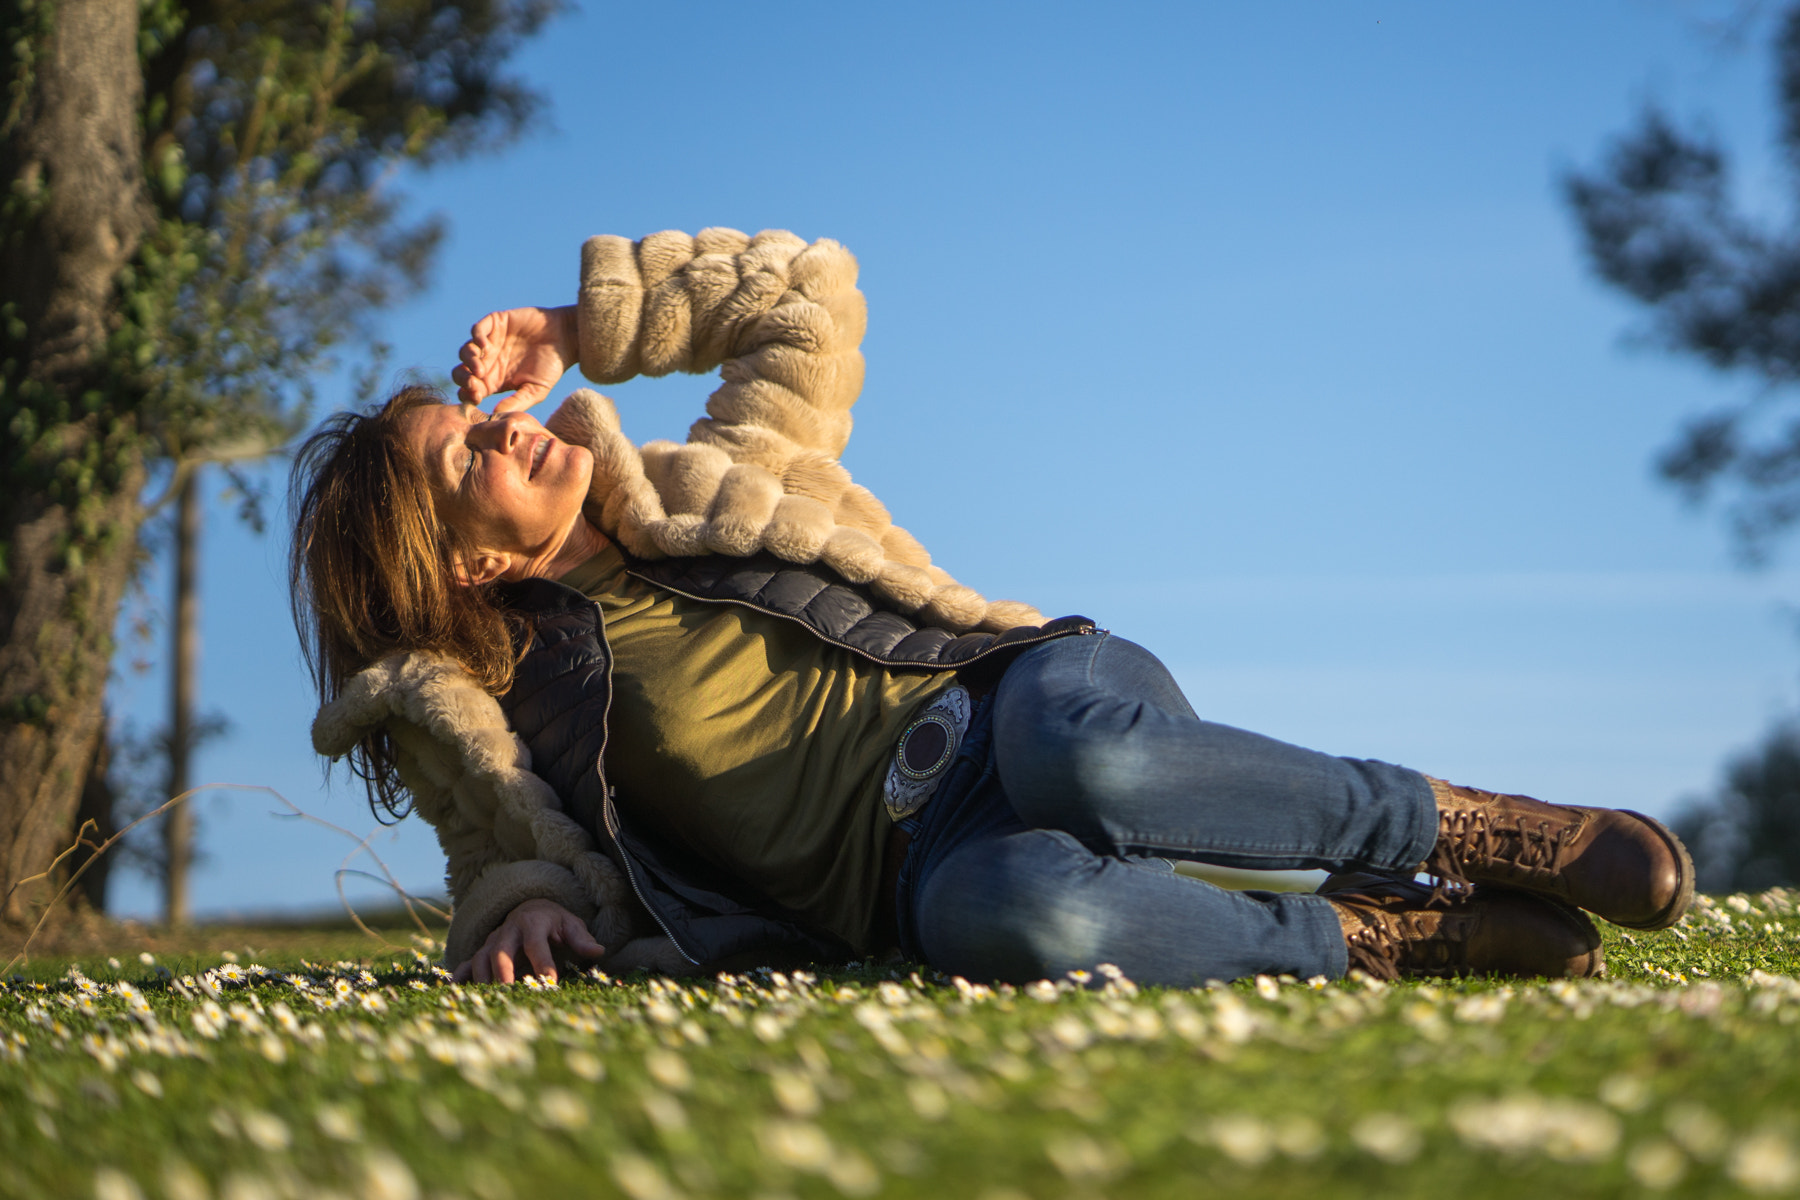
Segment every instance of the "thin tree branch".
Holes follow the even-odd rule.
[[[186,790],[129,823],[98,845],[87,839],[88,833],[99,826],[91,819],[82,824],[72,845],[57,855],[43,872],[18,880],[7,893],[7,900],[20,887],[52,877],[59,865],[84,845],[92,849],[94,853],[76,869],[51,899],[16,954],[0,970],[2,976],[28,957],[30,946],[53,913],[90,866],[138,826],[161,815],[203,791],[218,789],[266,793],[291,810],[285,814],[272,814],[285,819],[304,819],[357,841],[357,847],[342,861],[346,864],[359,853],[367,853],[380,869],[387,885],[397,893],[422,934],[429,937],[431,932],[415,910],[415,904],[447,921],[451,914],[404,890],[381,857],[367,843],[382,830],[378,829],[359,839],[351,831],[311,814],[270,786],[218,782],[203,784]],[[339,866],[337,884],[340,899],[355,926],[388,948],[398,948],[365,925],[342,888],[342,874],[375,875]]]

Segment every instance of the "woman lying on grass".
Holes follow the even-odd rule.
[[[949,577],[838,464],[861,383],[864,308],[851,255],[833,242],[713,230],[587,242],[577,306],[494,313],[477,324],[455,373],[461,404],[410,388],[368,414],[340,414],[307,442],[295,468],[295,615],[326,705],[313,732],[322,753],[349,754],[377,801],[396,813],[403,787],[440,834],[456,911],[445,954],[459,978],[555,977],[557,955],[687,971],[889,952],[973,979],[1027,981],[1111,962],[1138,982],[1180,985],[1252,975],[1591,975],[1601,970],[1600,937],[1581,908],[1633,929],[1671,926],[1692,899],[1692,861],[1667,828],[1643,815],[1473,791],[1382,762],[1333,757],[1200,719],[1153,655],[1074,616],[1048,622],[1023,604],[988,601]],[[604,397],[579,391],[544,425],[525,413],[574,364],[596,382],[722,367],[723,382],[685,444],[630,445]],[[1174,872],[1172,859],[1243,868],[1336,870],[1317,895],[1228,891]],[[1447,882],[1435,891],[1409,881],[1422,869]]]

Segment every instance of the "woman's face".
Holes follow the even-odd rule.
[[[429,473],[438,517],[483,551],[508,556],[526,565],[554,555],[579,520],[593,469],[593,456],[586,448],[557,440],[534,417],[520,412],[494,418],[473,405],[423,405],[403,416],[408,436]]]

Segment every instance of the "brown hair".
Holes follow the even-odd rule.
[[[289,562],[291,607],[306,662],[323,701],[335,699],[352,675],[389,654],[416,650],[434,651],[457,659],[488,692],[497,695],[509,688],[516,660],[514,632],[519,622],[498,603],[491,588],[461,585],[455,563],[467,550],[454,530],[438,520],[424,463],[406,438],[402,420],[408,412],[446,400],[431,388],[409,385],[378,407],[340,413],[327,420],[299,448],[291,476],[289,509],[296,521]],[[407,812],[391,742],[384,732],[372,735],[350,753],[350,767],[368,786],[371,803],[398,818]]]

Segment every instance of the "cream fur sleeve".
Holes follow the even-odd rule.
[[[316,751],[336,759],[370,733],[384,727],[394,741],[399,772],[419,814],[432,825],[447,859],[446,881],[456,908],[446,940],[445,962],[452,968],[467,960],[516,906],[532,898],[550,899],[579,916],[609,953],[602,962],[618,970],[644,966],[674,974],[690,967],[664,936],[643,937],[648,920],[616,866],[596,849],[588,832],[564,812],[554,790],[530,769],[530,754],[508,725],[498,704],[456,661],[427,651],[392,655],[359,672],[318,715],[311,730]]]
[[[612,401],[590,390],[575,392],[547,423],[559,437],[588,446],[596,455],[588,518],[638,558],[768,552],[794,563],[823,562],[848,581],[866,585],[901,611],[954,631],[1003,629],[1044,620],[1031,605],[986,599],[933,564],[928,553],[838,461],[851,429],[850,410],[862,388],[865,311],[854,256],[833,240],[808,243],[786,231],[765,231],[752,237],[726,228],[698,233],[660,232],[635,243],[613,235],[591,238],[583,248],[579,302],[581,370],[595,382],[616,383],[641,375],[721,370],[722,381],[683,445],[658,440],[637,448],[624,436]]]

